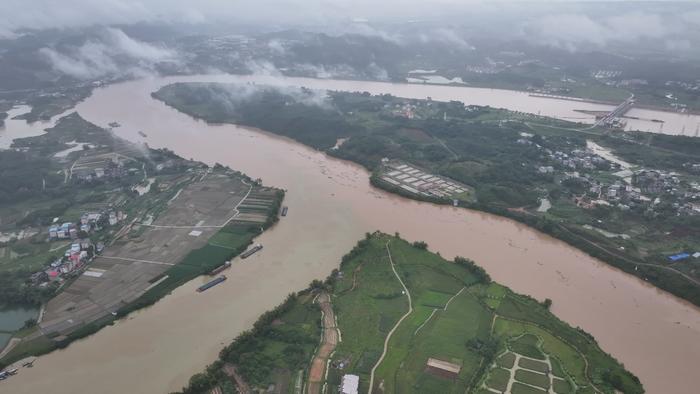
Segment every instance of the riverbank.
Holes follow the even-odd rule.
[[[641,277],[645,280],[650,280],[655,285],[671,294],[687,299],[696,305],[700,305],[700,281],[675,269],[628,258],[621,254],[618,250],[614,251],[593,241],[587,239],[588,235],[580,233],[578,229],[571,228],[561,223],[534,215],[523,210],[516,210],[491,206],[478,203],[462,202],[464,208],[492,214],[508,218],[514,220],[560,240],[586,253],[590,256],[613,266],[631,275]],[[379,179],[379,177],[373,175],[370,179],[372,185],[392,193],[411,199],[445,205],[453,205],[453,200],[415,196],[415,194],[407,192]],[[664,280],[653,273],[657,270],[666,270],[673,276]]]
[[[692,236],[670,238],[662,233],[676,233],[694,219],[692,212],[675,215],[654,212],[654,205],[617,197],[603,202],[609,208],[606,214],[599,214],[603,207],[594,207],[603,197],[602,191],[621,187],[613,181],[620,162],[585,153],[591,143],[577,132],[564,127],[557,131],[557,127],[526,128],[516,114],[472,106],[465,108],[459,103],[444,104],[417,100],[409,101],[387,96],[334,93],[323,101],[326,107],[308,102],[319,93],[261,87],[252,90],[236,85],[214,84],[176,84],[167,86],[154,93],[154,97],[189,115],[214,123],[230,122],[260,128],[289,137],[333,156],[353,161],[373,172],[370,182],[388,191],[422,201],[450,204],[459,199],[461,206],[507,217],[518,221],[563,241],[630,274],[635,275],[675,295],[700,305],[700,282],[691,263],[680,267],[668,267],[663,254],[669,254],[682,241],[691,252],[700,246]],[[666,172],[679,171],[693,163],[692,146],[681,137],[663,137],[663,147],[637,145],[622,137],[610,137],[602,130],[591,130],[586,138],[615,145],[642,166]],[[472,186],[477,191],[468,198],[455,194],[450,196],[449,189],[433,193],[419,192],[432,184],[431,175],[419,171],[415,177],[409,173],[390,179],[392,168],[383,173],[384,161],[398,159],[429,168],[435,174],[444,175]],[[615,217],[608,226],[645,228],[647,232],[619,242],[599,237],[580,226],[594,222],[601,223],[606,216]],[[538,213],[535,209],[542,195],[549,195],[553,203],[552,212]],[[650,226],[647,219],[651,210],[658,226]],[[339,149],[334,148],[338,137],[348,139]],[[590,188],[599,190],[596,197],[586,191]],[[414,183],[400,185],[399,177]],[[643,196],[648,203],[658,195]],[[664,194],[657,196],[673,200],[673,195]],[[693,204],[680,199],[675,205]],[[687,173],[687,182],[692,182],[694,175]],[[674,155],[669,157],[667,150],[675,148]],[[633,152],[644,152],[643,159]]]
[[[40,294],[45,304],[40,322],[24,332],[4,354],[0,361],[4,366],[25,357],[48,353],[94,333],[137,310],[151,305],[185,283],[208,272],[243,252],[256,236],[276,223],[284,194],[282,190],[267,188],[240,173],[220,165],[209,167],[199,162],[184,160],[171,152],[154,150],[116,138],[106,130],[86,122],[75,113],[62,119],[44,135],[14,140],[14,146],[25,148],[22,154],[53,157],[52,153],[62,149],[62,144],[78,135],[80,140],[89,142],[94,146],[42,164],[51,168],[47,173],[64,173],[56,183],[44,182],[44,188],[33,194],[31,200],[8,204],[5,212],[22,211],[16,226],[32,225],[43,229],[55,216],[72,226],[81,225],[81,240],[73,241],[65,235],[59,240],[42,231],[30,239],[9,242],[1,255],[2,269],[14,268],[3,278],[15,280],[18,284],[2,288],[7,300],[32,296],[32,291]],[[64,256],[64,248],[71,245],[86,250],[78,264]],[[151,179],[149,192],[135,193],[132,189],[144,179]],[[102,165],[109,173],[96,180],[91,172],[94,165]],[[13,215],[7,215],[3,224],[8,226]],[[57,204],[57,195],[66,200],[65,204]],[[49,209],[35,209],[47,205],[46,200],[52,204]],[[17,152],[0,151],[0,157]],[[38,171],[37,165],[23,171]],[[88,222],[88,214],[98,218]],[[20,256],[12,250],[23,250]]]

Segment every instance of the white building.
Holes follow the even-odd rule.
[[[359,385],[359,376],[353,375],[348,374],[343,376],[341,386],[341,394],[357,394]]]

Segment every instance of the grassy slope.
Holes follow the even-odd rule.
[[[386,333],[407,310],[406,296],[385,299],[388,294],[400,294],[400,286],[390,269],[385,247],[388,240],[397,271],[412,294],[414,312],[405,319],[394,333],[389,343],[389,351],[377,370],[374,382],[382,381],[385,392],[409,393],[414,392],[427,392],[437,389],[441,392],[462,392],[471,384],[477,384],[483,375],[480,368],[486,357],[483,352],[468,344],[477,340],[483,343],[495,342],[499,349],[503,349],[507,339],[522,334],[523,325],[547,338],[545,350],[563,360],[566,366],[577,370],[577,377],[583,381],[595,380],[598,387],[610,389],[609,383],[602,378],[603,371],[610,370],[623,381],[629,392],[641,392],[641,385],[612,358],[601,351],[592,339],[560,321],[535,301],[515,294],[501,286],[479,284],[465,268],[447,262],[438,256],[393,237],[375,235],[361,253],[341,266],[345,276],[335,284],[336,295],[334,299],[343,340],[336,350],[334,360],[350,360],[349,365],[342,373],[355,373],[361,376],[361,391],[366,391],[370,370],[380,355]],[[436,377],[424,372],[428,356],[463,365],[459,377],[454,381]],[[467,288],[453,299],[446,311],[439,308],[427,324],[423,324],[432,312],[435,292],[457,294],[463,287]],[[576,364],[577,349],[585,355],[591,366],[587,377],[580,363]],[[492,336],[492,324],[494,313],[506,319],[499,319]],[[518,323],[511,327],[507,319],[522,319],[529,323]],[[353,273],[357,268],[356,288],[351,292]],[[331,371],[331,379],[339,379],[341,371]],[[568,341],[569,345],[549,334],[545,329]],[[535,324],[545,327],[539,330]]]

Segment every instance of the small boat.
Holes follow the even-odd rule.
[[[241,254],[241,258],[244,259],[249,257],[263,248],[264,247],[260,244],[257,244],[257,245]]]
[[[228,278],[224,275],[223,275],[219,277],[211,281],[210,281],[199,287],[197,289],[198,292],[203,292],[211,288],[212,287],[217,285],[221,283],[227,279]]]
[[[288,207],[286,206],[285,205],[282,209],[281,214],[281,216],[286,216],[288,211]]]
[[[147,134],[142,131],[138,131],[138,134],[143,137],[146,138],[147,136]]]
[[[220,273],[231,266],[231,262],[230,261],[226,261],[225,263],[219,266],[213,270],[209,273],[210,276],[214,276]]]

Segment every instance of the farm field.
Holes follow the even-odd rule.
[[[370,237],[362,251],[341,266],[342,275],[335,283],[334,299],[342,341],[336,349],[332,366],[344,365],[343,369],[331,369],[329,374],[330,386],[336,386],[343,373],[360,375],[360,392],[368,391],[372,370],[376,364],[373,392],[397,393],[462,392],[469,390],[507,389],[511,392],[539,392],[553,385],[557,393],[571,392],[573,386],[584,392],[594,386],[602,392],[613,392],[613,383],[632,392],[642,392],[634,377],[628,373],[614,360],[600,350],[592,339],[560,321],[535,300],[512,293],[509,289],[492,282],[471,266],[451,263],[424,249],[420,242],[414,245],[392,236],[378,234]],[[398,279],[392,272],[391,262],[410,294],[412,311],[396,328],[387,344],[387,352],[377,366],[386,336],[408,309],[408,299]],[[563,337],[576,339],[581,348],[571,345]],[[610,374],[603,376],[601,369],[610,369]],[[584,366],[585,360],[589,362],[588,370]],[[509,385],[511,370],[514,377]],[[546,322],[543,328],[537,325]]]
[[[160,192],[159,199],[128,225],[107,249],[91,263],[86,271],[67,284],[62,292],[48,302],[38,328],[4,358],[3,362],[10,362],[29,355],[48,351],[94,331],[132,310],[149,305],[176,287],[197,276],[205,274],[243,251],[262,230],[274,222],[282,197],[281,192],[276,189],[264,187],[246,181],[229,170],[215,169],[195,174],[186,181]],[[241,208],[250,204],[245,200],[255,195],[254,208]],[[244,210],[255,213],[238,220]]]

